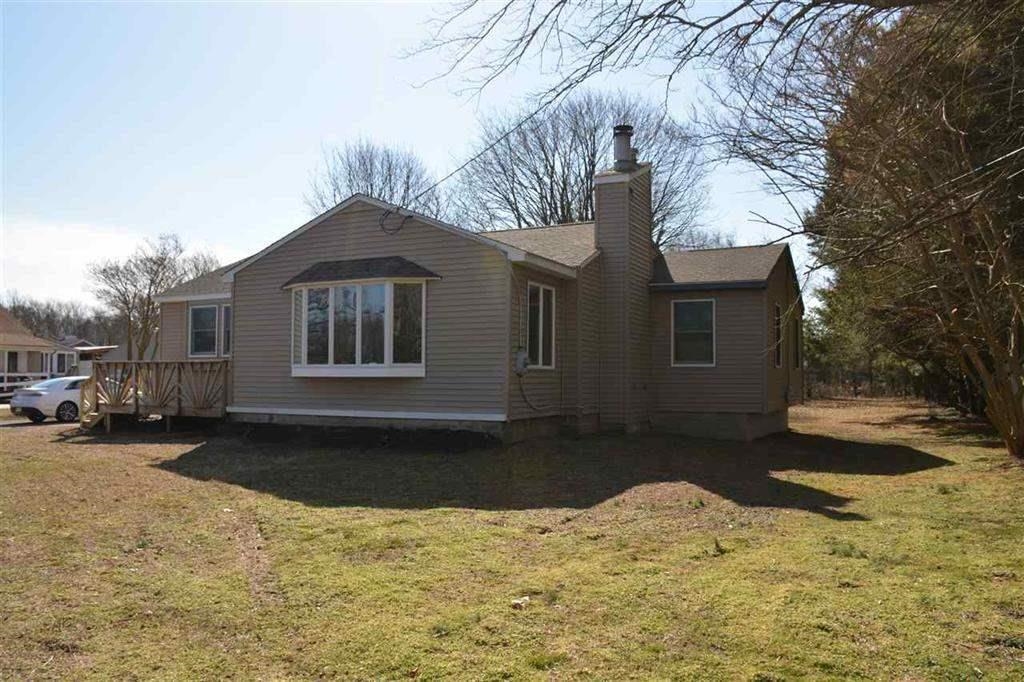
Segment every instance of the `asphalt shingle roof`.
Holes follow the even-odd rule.
[[[482,233],[485,237],[548,259],[569,267],[577,267],[581,265],[596,252],[594,233],[594,223],[590,222],[486,232]]]
[[[656,260],[652,285],[659,286],[681,288],[686,286],[711,288],[715,285],[724,285],[730,287],[763,285],[786,248],[784,244],[762,246],[750,246],[710,249],[666,252]]]
[[[211,295],[222,294],[226,297],[230,297],[232,292],[232,285],[228,282],[224,282],[222,278],[224,274],[239,263],[235,262],[188,281],[184,282],[161,293],[159,298],[171,297],[207,296]]]
[[[439,275],[407,259],[397,256],[383,257],[319,262],[293,277],[282,286],[286,287],[297,284],[392,277],[404,277],[440,279]]]
[[[0,307],[0,348],[33,348],[41,350],[53,350],[58,344],[36,337],[8,310]]]

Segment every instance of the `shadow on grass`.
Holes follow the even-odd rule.
[[[313,506],[358,506],[406,509],[449,507],[495,510],[516,510],[562,507],[587,509],[642,483],[687,482],[743,506],[806,510],[839,520],[864,520],[861,515],[841,510],[853,499],[771,475],[779,470],[896,476],[943,466],[950,462],[905,446],[854,442],[819,436],[790,433],[748,444],[712,442],[662,436],[597,437],[578,440],[556,439],[524,443],[509,447],[448,452],[425,445],[414,451],[375,447],[369,448],[305,446],[292,442],[256,443],[239,439],[214,439],[157,467],[198,480],[218,480]]]
[[[933,414],[907,414],[896,416],[891,419],[880,422],[869,422],[870,425],[890,426],[895,425],[918,427],[930,432],[935,437],[946,440],[957,441],[969,446],[1003,448],[1005,444],[991,425],[983,419],[964,416],[948,409],[941,409]]]

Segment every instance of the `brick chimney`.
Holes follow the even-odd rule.
[[[600,415],[603,428],[622,428],[629,431],[647,428],[649,422],[648,403],[648,387],[650,376],[649,285],[652,275],[654,248],[652,243],[651,164],[637,162],[637,151],[632,145],[633,126],[622,124],[613,128],[614,167],[595,175],[595,242],[601,253],[602,299],[601,308],[602,318],[600,382]]]

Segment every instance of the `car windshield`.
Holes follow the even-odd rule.
[[[56,379],[51,379],[40,382],[31,386],[31,388],[36,389],[41,389],[54,388],[58,387],[63,384],[67,380],[64,378],[54,378]]]

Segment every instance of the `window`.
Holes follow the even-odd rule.
[[[708,367],[716,365],[715,312],[715,300],[677,300],[672,302],[672,365],[677,366],[699,366]]]
[[[189,356],[216,355],[217,329],[217,305],[197,306],[189,309]]]
[[[67,354],[63,353],[57,353],[57,373],[67,373]]]
[[[65,390],[79,390],[81,387],[82,380],[75,380],[68,382],[66,386],[65,385]]]
[[[783,359],[782,336],[782,317],[781,306],[775,303],[774,310],[773,337],[774,351],[774,363],[777,368],[782,366]]]
[[[535,283],[528,283],[527,327],[528,349],[528,359],[531,366],[542,368],[554,368],[555,356],[555,292],[553,288]]]
[[[18,372],[18,351],[7,351],[7,360],[6,367],[8,373],[14,373]]]
[[[231,355],[232,333],[232,305],[226,305],[221,307],[221,342],[222,346],[221,350],[221,354],[227,356]]]
[[[312,287],[296,289],[293,295],[293,376],[383,376],[424,377],[425,283],[421,280],[401,281],[348,282],[330,287]]]

